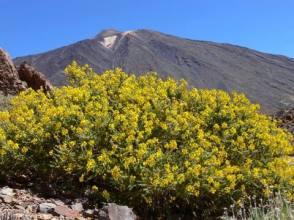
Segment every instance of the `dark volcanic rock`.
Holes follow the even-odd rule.
[[[274,117],[278,120],[281,127],[286,129],[289,130],[293,135],[294,133],[294,107],[288,109],[282,110],[276,113]]]
[[[236,91],[243,92],[254,102],[262,103],[263,111],[270,113],[294,104],[294,59],[288,58],[283,56],[267,54],[246,48],[227,44],[190,40],[168,35],[150,30],[139,30],[135,31],[121,32],[114,30],[105,30],[94,38],[81,41],[71,45],[40,54],[16,58],[15,61],[18,64],[26,60],[39,70],[47,74],[48,79],[55,85],[61,85],[65,83],[65,77],[63,70],[73,59],[82,64],[88,63],[95,71],[99,72],[116,67],[120,67],[125,71],[139,74],[151,71],[155,71],[163,78],[172,76],[178,79],[183,78],[187,80],[190,85],[201,88],[217,88],[229,91]]]
[[[21,81],[19,78],[17,71],[10,57],[4,50],[0,48],[0,91],[1,91],[6,95],[10,94],[14,95],[25,89],[26,87]]]

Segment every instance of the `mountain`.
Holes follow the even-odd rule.
[[[120,67],[127,72],[141,74],[150,71],[156,71],[160,76],[164,78],[172,76],[178,79],[183,78],[187,80],[190,85],[200,88],[216,88],[231,91],[236,91],[243,92],[254,102],[261,103],[263,111],[269,113],[294,104],[294,59],[279,55],[273,55],[238,46],[228,44],[191,40],[173,36],[154,31],[146,30],[141,30],[122,32],[110,29],[102,32],[92,39],[88,39],[44,53],[15,58],[14,62],[19,65],[21,62],[26,61],[45,74],[54,85],[62,85],[66,82],[63,70],[72,60],[76,60],[81,64],[87,63],[98,72],[102,72],[106,69],[111,69],[115,67]]]

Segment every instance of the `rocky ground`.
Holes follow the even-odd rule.
[[[0,187],[0,220],[17,220],[15,219],[31,220],[40,219],[40,220],[79,219],[91,219],[114,220],[135,220],[136,216],[131,209],[126,206],[122,206],[112,203],[106,204],[102,209],[92,208],[88,208],[87,199],[77,199],[73,200],[67,199],[44,198],[27,190],[12,188],[6,186],[4,187]]]

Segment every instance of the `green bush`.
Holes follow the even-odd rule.
[[[223,91],[188,89],[185,81],[177,82],[172,79],[164,81],[152,73],[138,77],[126,74],[119,69],[105,72],[101,75],[96,74],[87,66],[79,66],[74,62],[67,69],[70,85],[55,89],[50,93],[46,94],[41,91],[28,90],[13,99],[11,109],[0,113],[0,144],[0,162],[2,177],[27,170],[33,170],[42,176],[49,176],[54,180],[61,172],[89,188],[98,201],[113,201],[134,207],[137,211],[146,210],[154,216],[165,216],[175,212],[198,216],[221,215],[224,208],[233,203],[242,203],[251,194],[261,198],[270,196],[277,191],[283,191],[289,199],[293,199],[294,169],[287,162],[287,155],[293,151],[293,147],[290,143],[292,136],[281,129],[268,117],[259,113],[259,107],[250,103],[244,95],[235,93],[229,94]]]

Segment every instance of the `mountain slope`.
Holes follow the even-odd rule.
[[[114,30],[106,30],[97,35],[95,38],[81,41],[74,44],[44,53],[40,54],[16,58],[14,61],[18,64],[25,61],[31,64],[44,73],[46,73],[48,78],[56,85],[61,85],[65,83],[65,78],[62,71],[73,59],[81,63],[87,63],[98,72],[116,67],[122,67],[125,71],[139,74],[151,71],[156,71],[162,77],[172,76],[178,79],[183,78],[187,80],[191,85],[201,88],[217,88],[232,91],[234,90],[243,92],[254,102],[261,103],[265,112],[272,112],[284,107],[294,104],[294,59],[288,58],[283,56],[267,54],[234,45],[184,39],[149,30],[139,30],[135,31],[121,32]]]

